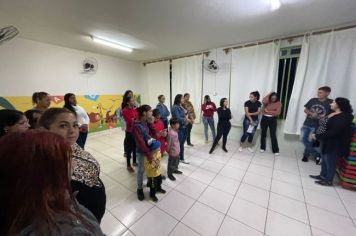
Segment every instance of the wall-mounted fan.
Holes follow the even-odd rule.
[[[96,73],[98,68],[98,63],[96,59],[92,57],[90,57],[86,58],[83,62],[83,72],[86,73]]]
[[[17,35],[19,34],[19,32],[17,28],[13,26],[7,26],[9,27],[1,28],[0,31],[0,45],[12,39]]]
[[[207,70],[213,73],[217,73],[219,71],[220,67],[215,61],[215,60],[208,59],[204,59],[203,62],[203,67]]]

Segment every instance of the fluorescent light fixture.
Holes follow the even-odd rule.
[[[111,42],[103,39],[97,38],[93,36],[91,36],[92,40],[97,43],[111,47],[124,51],[128,52],[132,52],[133,50],[132,48],[125,46],[119,44],[115,42]]]
[[[279,9],[281,6],[281,1],[279,0],[271,0],[271,7],[273,11]]]

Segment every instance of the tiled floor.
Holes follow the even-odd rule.
[[[136,176],[127,172],[123,155],[123,133],[120,129],[90,135],[87,142],[87,150],[93,154],[100,162],[102,171],[101,177],[106,186],[107,196],[107,210],[101,225],[104,232],[109,235],[143,235],[147,236],[180,235],[186,236],[195,235],[240,235],[244,236],[255,235],[285,235],[307,236],[338,235],[349,236],[356,235],[356,192],[338,187],[325,187],[315,185],[308,175],[318,173],[321,168],[312,162],[304,163],[297,156],[294,143],[281,143],[281,155],[275,158],[270,152],[250,154],[246,149],[239,153],[237,142],[228,142],[228,153],[224,153],[219,147],[212,155],[207,154],[211,144],[204,144],[203,139],[197,135],[193,135],[194,147],[186,147],[186,160],[191,161],[189,165],[180,164],[183,175],[176,175],[177,181],[173,182],[169,180],[163,181],[164,187],[167,191],[166,195],[158,194],[159,202],[155,204],[148,200],[148,189],[145,189],[146,200],[141,202],[136,199]],[[166,172],[167,157],[164,157],[162,163],[162,174]]]

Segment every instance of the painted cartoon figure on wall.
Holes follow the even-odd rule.
[[[76,97],[78,102],[87,112],[90,119],[89,132],[95,132],[114,128],[120,126],[114,111],[119,107],[122,101],[123,95],[77,95]],[[10,96],[8,97],[0,97],[0,109],[16,109],[22,111],[28,110],[32,108],[31,97],[29,96]],[[55,95],[51,97],[51,107],[63,107],[64,101],[63,96],[59,95],[60,96]],[[140,102],[140,95],[136,95],[137,101]]]

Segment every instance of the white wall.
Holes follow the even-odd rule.
[[[54,95],[61,95],[70,92],[80,95],[107,94],[123,94],[126,89],[131,89],[136,93],[141,93],[140,76],[140,63],[121,59],[77,50],[19,38],[16,38],[0,46],[0,96],[29,96],[36,91],[45,91]],[[91,75],[80,73],[83,71],[82,66],[83,60],[88,57],[94,57],[98,62],[98,70],[96,74]]]

